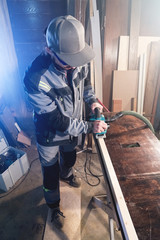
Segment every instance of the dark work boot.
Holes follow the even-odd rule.
[[[55,208],[51,209],[52,213],[51,214],[51,223],[52,221],[54,225],[59,229],[61,229],[62,228],[64,224],[64,220],[65,216],[63,214],[60,210],[58,206],[57,208]]]
[[[70,177],[66,178],[64,178],[60,177],[60,179],[64,182],[68,183],[70,186],[75,187],[77,188],[81,186],[81,179],[77,177],[72,174]]]

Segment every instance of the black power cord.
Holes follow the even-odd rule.
[[[0,195],[0,199],[5,197],[9,195],[10,194],[20,186],[24,181],[28,175],[31,169],[32,164],[39,159],[38,157],[36,158],[35,159],[31,161],[29,168],[27,172],[23,177],[23,178],[19,184],[13,188],[10,189],[12,190],[9,190],[5,195],[4,193],[1,197]]]
[[[93,172],[91,169],[91,163],[92,159],[91,156],[88,156],[88,152],[86,152],[86,160],[84,165],[84,169],[86,181],[88,185],[93,186],[91,187],[97,186],[99,185],[101,181],[100,178],[101,177],[104,175],[100,174],[102,175],[98,175],[94,173]],[[92,177],[96,179],[97,179],[98,182],[95,184],[93,184],[89,181],[88,176]],[[88,169],[88,173],[87,171]]]
[[[81,178],[83,178],[83,179],[88,185],[93,186],[91,187],[97,186],[99,185],[101,181],[100,178],[101,176],[102,178],[103,174],[97,174],[93,173],[93,170],[91,169],[92,163],[92,159],[90,155],[89,149],[87,147],[85,150],[77,152],[77,154],[82,153],[80,152],[85,152],[86,154],[85,162],[83,166],[80,168],[84,168],[83,169],[85,176],[82,176],[83,173],[77,168],[74,169],[78,172],[79,172]],[[91,179],[96,179],[95,180],[98,182],[94,184],[92,182],[91,184]],[[90,179],[88,178],[92,178]]]

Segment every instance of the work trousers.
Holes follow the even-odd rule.
[[[44,197],[48,206],[51,208],[58,207],[60,202],[60,198],[59,179],[60,177],[64,178],[68,178],[69,177],[73,174],[73,170],[72,168],[74,165],[76,161],[76,151],[77,139],[74,139],[71,143],[59,146],[43,146],[37,143],[37,147],[41,164],[42,168],[43,180],[43,187]]]

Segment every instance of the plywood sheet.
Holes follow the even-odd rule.
[[[119,48],[118,57],[117,66],[117,70],[127,70],[128,68],[128,60],[129,44],[129,36],[120,36],[119,39]]]
[[[133,98],[137,98],[137,94],[138,78],[138,71],[134,70],[130,70],[128,71],[114,71],[113,78],[113,100],[117,99],[121,99],[122,101],[122,110],[126,111],[131,110],[131,99]]]

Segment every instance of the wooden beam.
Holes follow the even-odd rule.
[[[101,44],[100,29],[99,12],[97,9],[96,5],[96,1],[94,0],[92,0],[93,14],[94,15],[90,18],[91,22],[91,33],[92,37],[93,49],[95,53],[95,57],[93,61],[94,63],[95,83],[95,92],[97,97],[102,101],[102,63],[101,48]]]
[[[138,95],[137,93],[138,97],[137,108],[137,112],[142,115],[143,115],[144,110],[143,112],[144,98],[145,91],[146,75],[146,53],[145,53],[141,55],[139,59],[140,60],[139,63],[139,73],[138,90]]]
[[[130,70],[137,70],[138,68],[138,60],[137,56],[138,52],[138,41],[140,25],[141,6],[141,0],[132,0],[131,3],[131,9],[130,26],[130,34],[129,47],[129,51],[128,68]]]
[[[132,111],[136,111],[137,109],[137,102],[136,98],[131,98],[131,109]]]
[[[113,99],[112,102],[112,112],[118,112],[122,111],[122,99]]]
[[[151,122],[153,126],[154,124],[155,118],[157,107],[158,102],[158,98],[160,90],[160,69],[159,72],[157,82],[155,93],[153,104],[152,112],[151,117]]]
[[[87,3],[87,1],[83,0],[78,0],[80,1],[75,1],[75,16],[81,23],[82,21],[82,23],[85,28],[85,18]]]
[[[144,101],[144,112],[146,117],[151,117],[154,101],[157,85],[157,83],[159,75],[159,71],[160,53],[160,41],[156,42],[152,42],[151,45],[149,57],[148,64],[146,80],[145,92]]]
[[[102,162],[103,168],[107,176],[112,193],[115,203],[116,210],[118,213],[118,217],[120,220],[121,225],[123,234],[124,234],[126,240],[138,240],[138,238],[129,213],[125,200],[116,175],[115,171],[113,167],[111,159],[105,144],[104,139],[100,138],[96,140],[100,155],[100,161]]]

